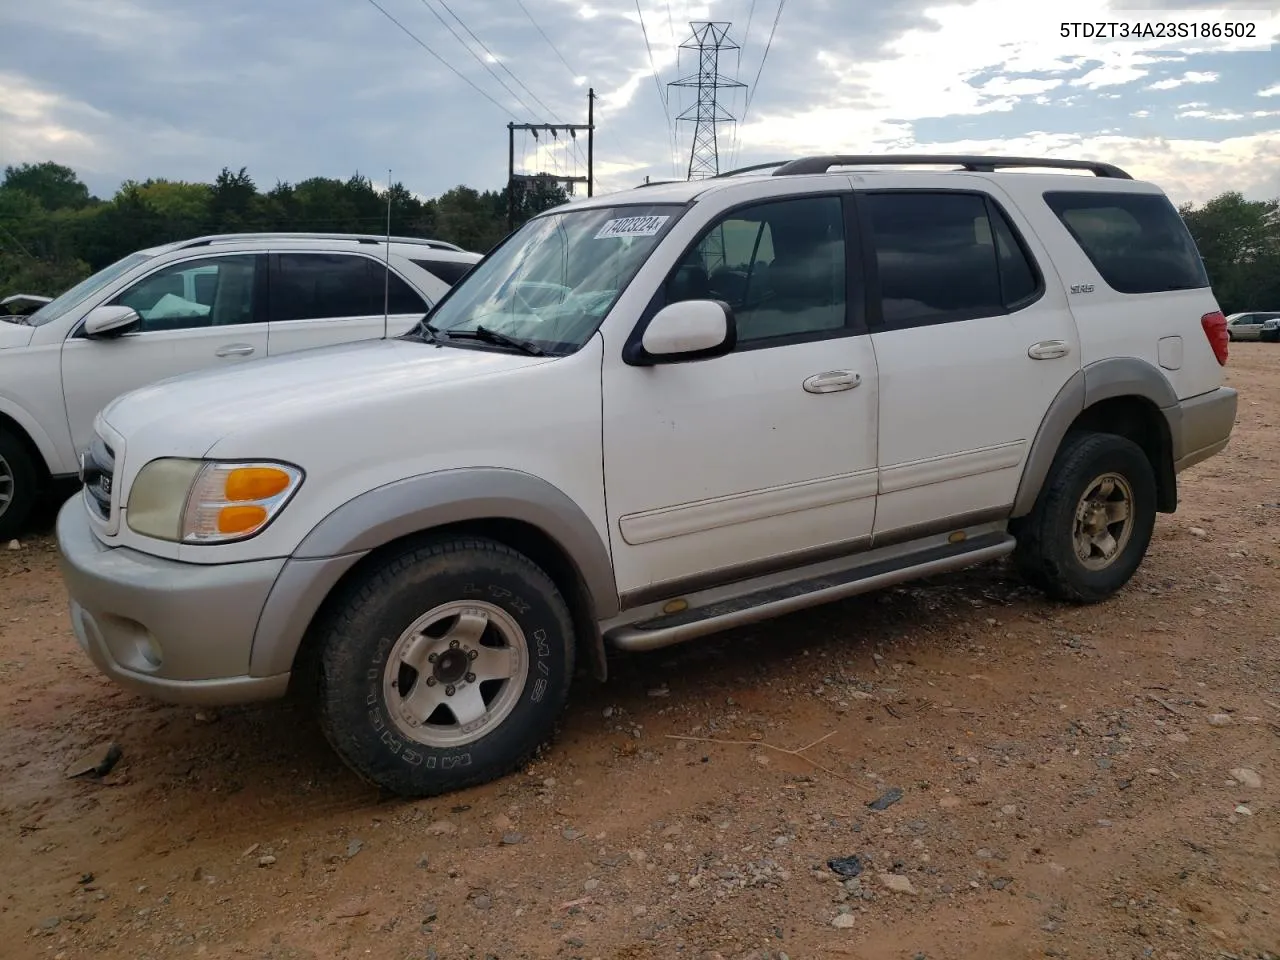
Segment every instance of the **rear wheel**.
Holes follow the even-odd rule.
[[[1082,603],[1100,602],[1114,595],[1130,580],[1145,556],[1154,528],[1157,501],[1155,475],[1144,451],[1129,439],[1110,434],[1086,433],[1071,436],[1063,443],[1033,512],[1018,526],[1015,562],[1027,579],[1056,599]]]
[[[366,780],[404,797],[437,795],[492,780],[521,767],[550,736],[567,699],[573,669],[574,635],[568,607],[550,578],[526,557],[497,542],[469,538],[438,541],[390,558],[366,573],[341,599],[320,635],[319,711],[323,730],[343,760]]]
[[[0,540],[10,540],[21,534],[37,496],[37,472],[23,444],[5,430],[0,429]]]

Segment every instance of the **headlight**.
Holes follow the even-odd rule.
[[[283,508],[302,482],[303,472],[293,465],[271,462],[221,462],[168,458],[147,463],[134,481],[128,499],[127,522],[131,530],[145,536],[176,542],[201,543],[221,543],[248,538],[260,532]]]

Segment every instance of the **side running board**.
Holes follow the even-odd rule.
[[[992,533],[958,544],[938,547],[902,557],[865,564],[834,573],[747,593],[713,604],[614,628],[605,633],[605,639],[617,648],[633,652],[654,650],[736,627],[758,622],[841,599],[882,589],[925,577],[946,573],[998,559],[1012,553],[1017,543],[1009,533]]]

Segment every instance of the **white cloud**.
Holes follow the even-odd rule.
[[[996,97],[1027,96],[1041,94],[1061,86],[1064,81],[1060,79],[1020,78],[996,77],[977,87],[983,94]]]
[[[458,182],[494,187],[506,178],[506,120],[583,120],[586,82],[596,89],[598,191],[629,187],[644,178],[684,175],[691,126],[681,124],[675,158],[665,117],[692,103],[692,91],[668,91],[666,83],[695,69],[692,53],[676,54],[691,19],[733,20],[735,40],[743,44],[747,2],[729,0],[639,0],[669,111],[662,110],[633,0],[541,0],[525,4],[571,64],[568,70],[510,0],[475,0],[455,8],[492,50],[560,116],[505,116],[425,54],[367,4],[345,0],[311,0],[316,14],[283,28],[287,16],[256,0],[231,0],[177,17],[169,0],[42,0],[0,6],[0,34],[29,37],[6,56],[0,83],[0,163],[53,158],[95,175],[90,186],[107,193],[124,177],[166,176],[208,180],[220,166],[246,164],[259,183],[391,166],[409,188],[431,196]],[[1261,138],[1169,139],[1171,113],[1134,108],[1120,95],[1213,82],[1202,61],[1143,43],[1059,36],[1061,21],[1097,22],[1124,19],[1111,7],[1136,6],[1133,0],[1074,0],[1067,11],[1020,0],[879,0],[850,17],[842,0],[814,0],[785,10],[737,150],[720,140],[723,166],[814,152],[929,149],[928,141],[970,136],[985,149],[1053,154],[1070,149],[1111,161],[1114,150],[1141,160],[1162,184],[1186,165],[1185,194],[1222,185],[1203,171],[1211,161],[1242,191],[1276,179],[1275,153],[1263,149],[1272,112],[1259,110],[1248,86],[1238,95],[1224,83],[1208,103],[1182,104],[1186,116]],[[434,43],[430,16],[413,0],[398,0],[391,9],[444,56],[503,103],[510,98],[457,46]],[[752,81],[777,4],[756,5],[749,42],[725,72]],[[1217,60],[1226,80],[1252,69],[1246,56]],[[567,160],[562,148],[544,149],[529,162],[540,168]],[[1026,132],[1028,113],[1048,130],[1070,124],[1077,136]],[[1126,135],[1078,132],[1116,123],[1127,112]],[[1280,32],[1279,12],[1258,25],[1269,34]],[[1257,95],[1280,97],[1279,83]],[[729,108],[741,116],[742,95]]]
[[[1143,138],[1111,134],[1083,136],[1039,132],[1004,140],[972,140],[947,143],[914,143],[913,150],[947,153],[1002,153],[1082,159],[1102,159],[1116,164],[1137,178],[1152,181],[1164,189],[1176,203],[1204,201],[1221,193],[1229,185],[1254,199],[1272,198],[1280,194],[1280,124],[1266,132],[1221,140],[1197,139]]]
[[[1184,73],[1181,77],[1167,78],[1149,85],[1146,89],[1153,90],[1164,90],[1173,89],[1186,84],[1198,84],[1216,82],[1219,78],[1219,74],[1214,72],[1198,72],[1191,71]]]
[[[85,131],[85,127],[110,121],[108,115],[89,105],[37,87],[18,74],[0,72],[0,143],[4,143],[6,157],[21,161],[37,162],[54,155],[88,167],[96,167],[102,149],[95,138]]]

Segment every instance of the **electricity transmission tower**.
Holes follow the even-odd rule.
[[[690,23],[692,34],[679,48],[698,52],[698,68],[696,73],[669,83],[670,87],[692,88],[696,90],[696,102],[675,117],[677,121],[691,122],[694,126],[688,173],[690,181],[719,174],[719,156],[717,130],[719,124],[734,122],[736,118],[720,104],[720,91],[745,88],[746,84],[720,74],[721,52],[739,50],[738,46],[728,38],[730,22],[695,21]]]

